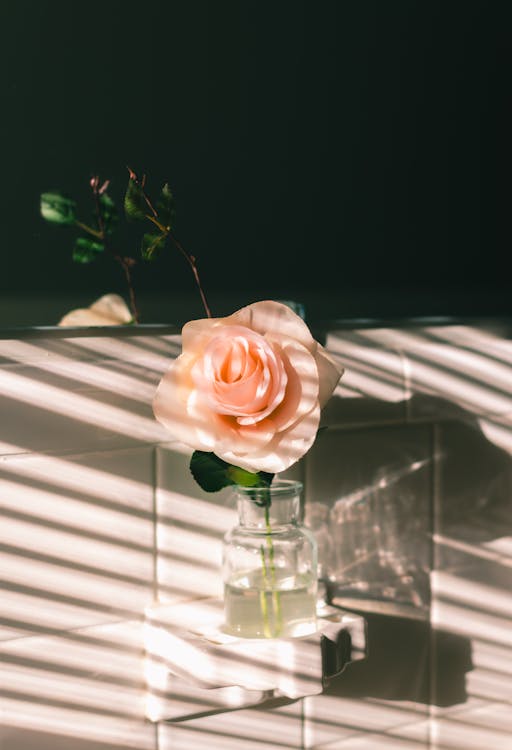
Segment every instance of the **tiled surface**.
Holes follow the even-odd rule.
[[[489,442],[509,455],[512,455],[512,412],[504,415],[496,415],[481,417],[477,418],[477,424],[482,433]]]
[[[81,378],[80,363],[75,363],[71,377],[52,374],[29,365],[1,366],[0,371],[0,412],[2,416],[0,431],[0,442],[4,444],[1,453],[34,452],[88,451],[96,449],[100,445],[106,449],[126,446],[139,442],[156,442],[167,438],[164,431],[155,421],[151,413],[150,384],[141,380],[137,398],[126,394],[128,387],[136,393],[138,380],[131,375],[120,377],[108,367],[101,367],[104,384],[102,388],[94,387]],[[94,374],[98,375],[99,367],[95,367]]]
[[[222,539],[227,530],[236,523],[237,514],[228,489],[217,493],[206,493],[199,488],[189,471],[190,452],[175,443],[157,448],[157,493],[156,497],[157,517],[157,569],[158,599],[163,602],[207,596],[223,596],[221,569]]]
[[[0,729],[0,744],[3,750],[43,750],[112,749],[156,750],[156,728],[144,720],[144,686],[142,676],[141,623],[124,622],[64,632],[59,635],[13,639],[0,645],[0,667],[2,690],[2,723]]]
[[[415,739],[410,740],[401,738],[392,730],[383,734],[374,733],[370,733],[363,730],[346,739],[343,739],[323,746],[322,750],[423,750],[424,746],[422,742]]]
[[[210,750],[271,750],[302,750],[302,706],[301,701],[271,710],[246,709],[193,720],[182,724],[170,724],[160,723],[158,731],[158,750],[195,750],[195,748],[206,747]]]
[[[465,541],[476,543],[476,547],[499,537],[512,534],[512,515],[508,494],[512,480],[512,456],[487,436],[477,420],[446,421],[439,425],[436,438],[438,442],[437,448],[440,486],[439,502],[436,510],[437,532]],[[443,568],[450,564],[450,559],[441,557],[439,563]]]
[[[324,694],[305,698],[305,748],[372,747],[370,737],[383,739],[394,727],[426,720],[430,695],[430,654],[431,634],[428,619],[429,592],[428,573],[431,556],[431,533],[432,432],[430,426],[387,425],[377,428],[367,427],[356,430],[328,430],[320,434],[307,462],[307,512],[317,536],[326,574],[332,578],[331,585],[337,604],[354,608],[361,606],[367,619],[369,652],[365,660],[349,666]],[[428,737],[424,732],[419,747],[428,747]]]
[[[3,578],[0,637],[3,724],[0,733],[1,750],[176,750],[214,749],[367,750],[483,750],[512,748],[512,669],[511,602],[512,541],[510,499],[512,484],[511,341],[489,331],[447,326],[406,332],[389,329],[330,332],[327,345],[348,370],[323,416],[330,429],[320,433],[312,452],[293,471],[307,483],[307,517],[319,540],[324,575],[331,575],[339,603],[361,606],[368,623],[369,658],[350,666],[320,695],[270,710],[246,709],[158,727],[145,720],[140,623],[144,609],[157,592],[163,602],[221,594],[220,541],[237,517],[228,492],[210,495],[201,491],[188,473],[189,450],[173,443],[152,447],[166,438],[152,417],[151,398],[159,378],[179,349],[178,336],[73,337],[0,342],[0,489]],[[435,517],[432,625],[428,622],[432,549],[428,539]]]
[[[444,649],[440,649],[437,636],[433,642],[433,702],[437,706],[431,724],[432,736],[432,748],[443,750],[447,748],[485,750],[489,748],[511,748],[512,728],[510,721],[510,704],[512,700],[512,640],[510,634],[510,591],[474,584],[469,571],[463,576],[460,572],[458,577],[439,575],[440,581],[434,581],[432,616],[437,633],[440,629],[448,639]]]
[[[510,503],[510,488],[512,484],[512,459],[510,454],[486,435],[478,421],[445,421],[436,429],[438,486],[435,507],[435,552],[436,570],[432,575],[432,619],[434,627],[432,675],[433,685],[432,701],[436,707],[435,718],[432,723],[432,748],[510,748],[512,741],[509,705],[503,703],[512,701],[512,639],[510,635],[512,608],[512,510]]]
[[[2,701],[1,750],[79,750],[156,749],[156,728],[144,719],[145,700],[141,624],[144,607],[155,599],[154,523],[155,442],[163,437],[151,413],[151,401],[155,386],[176,347],[171,337],[129,337],[121,340],[92,337],[0,341],[1,418],[0,437],[0,505],[2,509],[2,596],[0,637]]]
[[[99,329],[99,335],[82,336],[79,330],[77,336],[69,329],[69,335],[62,328],[57,336],[48,336],[28,337],[22,340],[13,338],[0,340],[0,355],[6,363],[40,364],[44,361],[47,365],[60,363],[85,362],[103,362],[121,370],[139,365],[151,373],[162,372],[169,364],[169,359],[174,357],[179,353],[181,344],[179,335],[146,333],[140,331],[132,334],[125,328],[115,335],[110,335]]]
[[[317,749],[365,733],[386,733],[400,726],[424,722],[429,713],[430,683],[430,627],[428,622],[385,615],[376,615],[366,612],[367,626],[368,652],[365,660],[347,666],[344,672],[329,685],[322,695],[305,698],[305,725],[306,747]],[[426,747],[427,738],[423,737],[422,741]]]
[[[330,331],[326,339],[326,347],[345,369],[345,371],[333,396],[326,406],[322,416],[322,423],[334,426],[346,426],[404,421],[406,413],[406,401],[408,397],[402,357],[399,351],[387,346],[376,345],[365,337],[360,331]]]
[[[399,734],[417,742],[424,732],[430,732],[432,750],[444,750],[448,748],[455,750],[485,750],[489,748],[496,750],[510,750],[511,735],[505,723],[505,729],[497,728],[493,723],[493,716],[488,717],[490,724],[478,724],[478,712],[474,711],[446,718],[432,720],[428,723],[419,724],[401,729]],[[502,721],[503,717],[495,709],[495,720]]]
[[[328,429],[320,434],[308,457],[306,466],[307,510],[309,524],[316,532],[323,575],[330,579],[337,596],[348,606],[352,598],[387,600],[413,606],[419,609],[429,607],[428,572],[430,563],[432,439],[430,426],[387,426],[354,430]]]
[[[405,369],[408,388],[413,395],[408,406],[408,412],[411,419],[446,419],[477,415],[503,415],[512,411],[512,343],[487,331],[460,326],[421,328],[413,332],[392,331],[390,335],[405,357]]]
[[[368,748],[372,747],[369,738],[382,737],[395,737],[401,728],[406,726],[424,724],[426,713],[424,706],[406,702],[376,700],[372,698],[348,698],[327,693],[323,696],[315,696],[304,699],[305,707],[305,748],[313,750],[352,747],[352,743],[361,742],[366,739]],[[428,748],[428,733],[424,733],[417,743],[417,748]],[[348,672],[345,679],[350,680]],[[363,743],[360,747],[367,747]]]
[[[390,328],[368,329],[330,334],[333,348],[341,352],[356,341],[362,352],[352,364],[357,374],[360,369],[356,364],[361,360],[365,368],[377,357],[382,358],[381,370],[384,383],[389,382],[390,373],[397,369],[383,363],[388,352],[393,351],[400,356],[406,394],[407,419],[429,421],[485,415],[501,416],[512,412],[512,341],[501,332],[459,325],[453,326],[445,325],[404,329]]]
[[[165,431],[154,419],[150,408],[155,386],[176,352],[175,337],[156,337],[157,351],[142,337],[100,338],[85,338],[63,339],[5,340],[0,342],[0,454],[38,451],[46,453],[68,451],[80,452],[94,450],[100,445],[105,449],[127,446],[139,442],[153,443],[166,439]]]
[[[2,614],[6,628],[42,632],[45,628],[70,629],[115,619],[138,617],[146,604],[152,601],[154,592],[153,519],[154,448],[145,448],[64,457],[31,455],[5,457],[0,463],[0,506],[2,510],[2,544],[1,561],[3,573]]]

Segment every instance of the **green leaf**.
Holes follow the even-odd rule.
[[[102,193],[99,197],[100,208],[105,228],[105,232],[110,235],[118,221],[118,213],[114,202],[110,196],[106,193]]]
[[[76,202],[58,191],[41,193],[40,208],[40,212],[42,216],[46,221],[63,226],[68,225],[74,225],[76,218]]]
[[[158,233],[158,234],[147,233],[143,236],[141,252],[144,260],[152,260],[153,256],[157,251],[161,250],[165,243],[167,235]]]
[[[207,492],[214,492],[218,491],[224,487],[235,483],[228,476],[227,471],[230,465],[211,452],[194,451],[190,461],[190,470],[194,478],[201,488]]]
[[[228,465],[227,474],[234,484],[236,484],[247,487],[261,487],[270,486],[274,475],[264,472],[253,473],[233,465]]]
[[[236,484],[248,487],[269,487],[274,475],[264,472],[252,473],[228,463],[211,452],[194,451],[190,463],[190,470],[195,480],[205,492],[216,492],[227,486]]]
[[[173,196],[168,184],[166,183],[163,187],[157,203],[156,208],[159,223],[167,228],[171,228],[173,224],[175,216],[175,205]]]
[[[130,178],[128,184],[124,200],[124,208],[127,218],[133,220],[142,220],[146,218],[148,207],[145,199],[143,190],[140,186],[134,179]]]
[[[99,253],[103,252],[104,248],[103,244],[94,241],[87,238],[80,237],[76,239],[72,257],[74,261],[82,263],[88,263],[93,261]]]

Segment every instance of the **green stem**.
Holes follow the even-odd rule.
[[[146,215],[146,219],[152,222],[164,235],[170,239],[177,249],[183,256],[189,265],[194,277],[207,318],[211,318],[212,314],[205,295],[200,279],[196,263],[196,258],[185,250],[173,234],[169,226],[165,226],[159,221],[157,209],[155,209],[145,191],[145,175],[140,181],[132,170],[128,168],[130,175],[130,179],[134,179],[139,186],[141,190],[147,205],[151,213]]]
[[[274,559],[274,549],[271,535],[272,531],[270,521],[269,508],[270,510],[270,497],[268,497],[268,501],[265,507],[265,521],[267,533],[266,539],[270,564],[271,578],[272,604],[274,615],[275,633],[278,637],[282,630],[282,614],[280,593],[276,586],[277,585],[276,574]]]
[[[189,265],[194,277],[201,299],[205,311],[208,318],[213,317],[202,286],[196,264],[196,259],[186,251],[175,237],[171,231],[169,231],[168,235],[171,240],[180,253],[181,253]]]
[[[157,226],[158,229],[167,236],[168,236],[169,232],[169,227],[166,227],[159,222],[156,218],[147,214],[146,215],[146,219],[147,219]]]
[[[131,311],[134,323],[139,323],[139,314],[134,287],[133,287],[131,271],[131,264],[130,260],[119,255],[110,247],[108,240],[104,218],[101,210],[100,199],[100,192],[98,188],[99,182],[98,178],[93,178],[91,184],[98,228],[98,236],[102,242],[105,248],[120,265],[123,271],[128,288],[129,294]],[[81,226],[91,232],[91,230],[84,225]]]
[[[266,532],[266,545],[261,544],[260,549],[263,583],[263,588],[260,592],[260,606],[263,619],[263,624],[265,637],[279,637],[282,631],[282,612],[280,594],[278,587],[275,564],[274,547],[272,537],[272,530],[270,520],[271,494],[268,486],[262,486],[259,490],[256,503],[264,508],[264,512]],[[269,601],[267,597],[269,591],[272,605],[272,624],[270,620]]]
[[[262,613],[263,619],[264,633],[265,637],[269,638],[273,636],[270,628],[269,615],[266,594],[268,575],[265,557],[265,550],[263,545],[261,545],[260,550],[264,587],[259,593],[260,602],[260,606]]]
[[[75,225],[82,229],[84,231],[90,234],[96,238],[103,241],[103,237],[102,233],[77,220],[75,220]]]

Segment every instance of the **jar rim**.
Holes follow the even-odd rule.
[[[261,493],[267,489],[271,492],[273,498],[285,495],[296,495],[301,493],[303,489],[303,484],[300,480],[284,479],[277,479],[268,487],[247,487],[240,485],[235,485],[235,490],[238,494],[246,496],[250,498],[261,495]]]

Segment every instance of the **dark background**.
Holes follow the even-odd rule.
[[[487,0],[351,0],[169,0],[154,2],[6,0],[0,4],[0,49],[2,178],[0,189],[2,259],[0,325],[52,324],[71,307],[86,305],[108,291],[126,292],[119,269],[105,257],[86,267],[71,261],[72,232],[45,224],[39,216],[39,194],[58,187],[74,196],[88,213],[88,178],[95,173],[111,179],[112,197],[122,198],[127,180],[126,164],[148,175],[148,191],[154,194],[168,179],[177,203],[176,235],[197,260],[214,315],[228,314],[234,306],[263,298],[302,300],[309,318],[433,316],[492,316],[512,313],[508,259],[510,252],[510,59],[512,3]],[[144,322],[179,322],[204,315],[190,271],[178,253],[169,251],[153,265],[139,265],[136,278]],[[138,235],[124,236],[126,253],[137,253]]]

